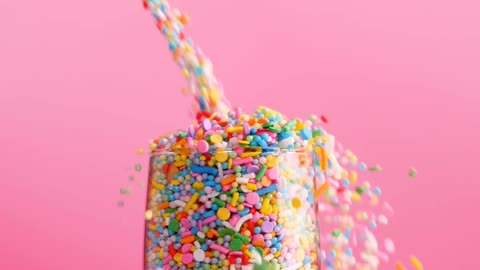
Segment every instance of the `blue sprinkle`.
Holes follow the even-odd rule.
[[[312,132],[310,128],[305,128],[300,131],[300,136],[303,138],[301,139],[307,140],[312,138]]]
[[[274,191],[278,189],[278,185],[277,184],[273,184],[270,186],[256,191],[257,194],[261,196]]]

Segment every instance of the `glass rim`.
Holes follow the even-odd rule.
[[[175,148],[168,147],[161,149],[157,149],[150,151],[149,155],[154,156],[164,154],[177,154],[183,151],[187,150],[191,153],[208,154],[214,154],[220,152],[232,153],[237,152],[238,149],[242,149],[246,152],[252,152],[250,153],[258,152],[258,155],[267,154],[290,153],[297,153],[299,154],[313,152],[311,151],[307,151],[307,147],[303,146],[298,148],[291,149],[284,147],[241,147],[241,146],[233,148],[229,147],[225,148],[218,148],[212,151],[213,150],[203,153],[199,152],[195,147],[183,146],[181,147],[173,147]]]

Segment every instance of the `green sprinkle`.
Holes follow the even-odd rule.
[[[134,176],[132,175],[128,177],[129,181],[134,181]]]
[[[220,207],[225,207],[226,204],[227,203],[217,198],[215,198],[214,201],[215,204]]]
[[[339,230],[335,230],[332,232],[332,236],[336,238],[336,237],[340,236],[341,232]]]
[[[280,133],[281,131],[281,129],[273,126],[267,129],[270,131],[276,133]]]
[[[145,186],[143,183],[140,183],[139,186],[139,188],[143,189]]]
[[[173,208],[166,208],[165,211],[167,213],[173,213],[177,211],[177,209]]]
[[[250,239],[249,238],[244,236],[237,232],[234,234],[234,238],[240,239],[241,241],[245,243],[249,243],[250,241]]]
[[[221,230],[220,228],[219,235],[223,237],[223,236],[228,235],[234,235],[235,233],[235,231],[231,229],[227,228],[222,228]]]
[[[259,181],[262,179],[267,169],[267,166],[265,165],[263,165],[260,169],[256,176],[256,180]]]
[[[360,195],[364,194],[363,193],[363,189],[361,187],[357,187],[356,190],[356,192]]]
[[[370,171],[382,171],[382,169],[380,165],[375,165],[375,166],[368,169]]]
[[[266,123],[262,125],[262,128],[268,129],[274,126],[274,123],[268,122],[270,123]]]
[[[416,176],[417,172],[417,170],[415,168],[411,167],[409,172],[409,176],[413,178],[414,177]]]
[[[120,191],[120,193],[126,195],[130,194],[130,190],[126,188],[121,188]]]
[[[135,167],[136,172],[137,171],[141,171],[142,169],[142,168],[141,164],[136,164]]]
[[[169,230],[174,231],[172,232],[177,232],[179,229],[179,224],[178,220],[177,220],[173,218],[170,221],[168,226]]]
[[[293,120],[291,121],[284,126],[284,130],[288,131],[292,129],[296,124],[296,120]]]
[[[230,249],[234,251],[238,251],[241,250],[243,243],[240,239],[233,239],[230,243]]]

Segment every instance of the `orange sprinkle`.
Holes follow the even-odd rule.
[[[164,203],[160,203],[157,207],[158,210],[161,210],[169,207],[169,202],[162,202]]]
[[[181,239],[181,244],[191,243],[195,241],[195,239],[196,239],[194,235],[189,235],[191,236],[188,236],[184,238]]]
[[[401,263],[398,262],[395,264],[396,270],[406,270],[406,269]]]
[[[329,186],[329,184],[328,183],[324,183],[323,185],[318,188],[318,189],[314,191],[314,198],[317,199],[328,190]]]
[[[214,256],[212,252],[208,251],[205,251],[205,256],[210,258]]]
[[[236,177],[237,176],[234,175],[230,176],[224,179],[219,183],[223,186],[233,183],[235,181]]]

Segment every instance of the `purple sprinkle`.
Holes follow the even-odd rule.
[[[274,228],[274,224],[272,222],[267,221],[263,222],[263,223],[261,227],[262,231],[268,233],[272,232],[272,231]]]
[[[257,173],[259,171],[259,167],[255,165],[251,165],[247,167],[247,173]]]
[[[204,119],[202,122],[202,126],[205,131],[206,129],[206,131],[211,129],[212,127],[211,121],[208,119]]]
[[[250,126],[246,123],[244,123],[243,126],[243,130],[245,135],[250,135]]]

